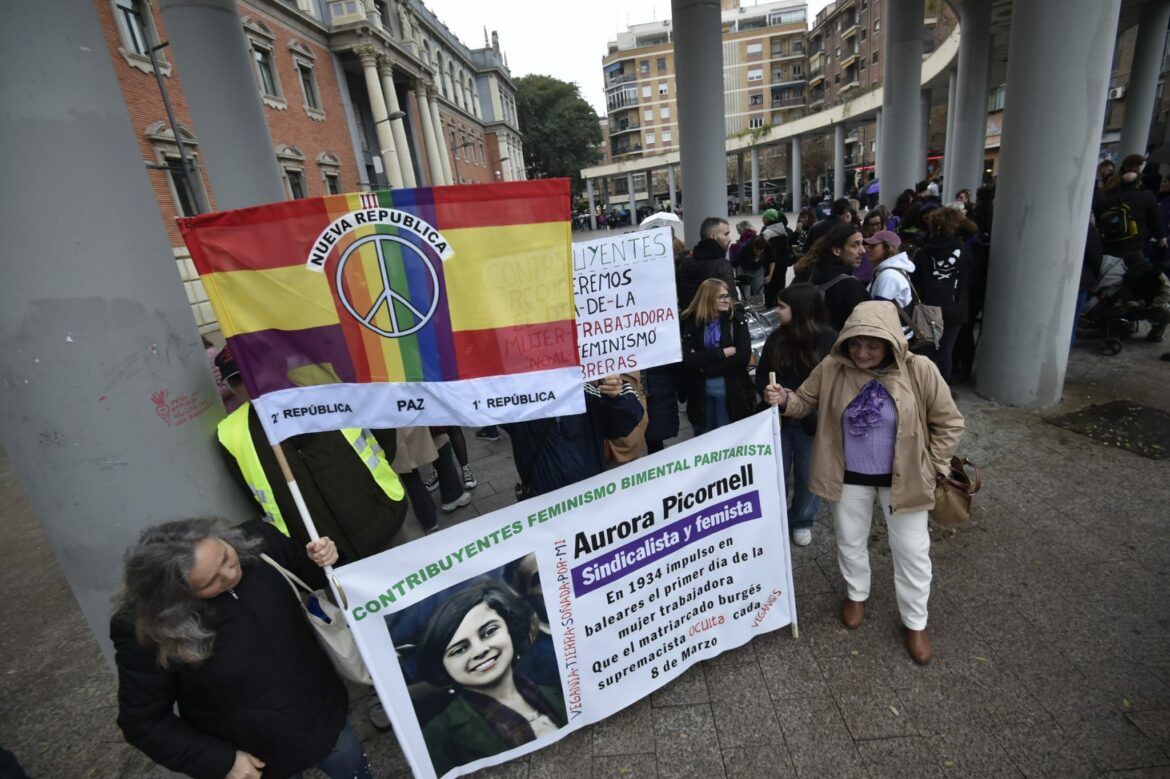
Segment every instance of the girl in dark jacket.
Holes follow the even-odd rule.
[[[938,348],[924,352],[936,365],[944,380],[950,382],[954,348],[963,325],[968,321],[972,261],[971,251],[959,233],[969,230],[975,231],[975,225],[969,222],[964,211],[944,206],[931,211],[926,217],[927,236],[914,256],[915,269],[911,279],[922,303],[942,307],[944,329]]]
[[[814,367],[829,354],[838,334],[827,322],[828,314],[821,294],[814,285],[804,283],[791,286],[780,292],[777,307],[780,325],[766,340],[755,376],[756,391],[762,396],[772,373],[781,386],[798,386],[806,380]],[[817,422],[815,413],[798,420],[785,417],[780,422],[786,484],[792,484],[792,501],[788,516],[793,542],[800,547],[811,543],[813,525],[822,501],[809,490],[809,474],[812,444]]]
[[[194,519],[171,522],[146,530],[126,554],[124,585],[111,626],[118,677],[118,723],[127,741],[162,766],[200,779],[244,779],[288,777],[315,765],[332,778],[370,779],[370,770],[356,736],[347,722],[348,694],[305,620],[303,609],[282,575],[258,557],[262,551],[314,587],[326,585],[319,567],[337,562],[336,545],[325,536],[302,549],[267,524],[257,521],[232,529],[225,520]]]
[[[750,334],[741,309],[733,309],[730,287],[720,279],[708,279],[701,284],[689,306],[682,312],[681,325],[684,382],[687,395],[687,414],[697,435],[746,417],[754,407],[754,392],[747,371],[751,355]]]

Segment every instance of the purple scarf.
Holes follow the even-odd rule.
[[[848,432],[855,436],[862,436],[867,434],[870,429],[880,422],[882,410],[888,393],[878,379],[871,379],[861,390],[845,411],[845,421]]]
[[[718,317],[706,325],[704,333],[704,345],[708,348],[714,348],[719,346],[721,342],[721,321]]]

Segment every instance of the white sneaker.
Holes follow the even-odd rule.
[[[442,511],[449,513],[453,512],[459,508],[467,505],[471,502],[472,498],[471,494],[465,490],[459,498],[449,503],[445,503],[441,505]]]
[[[812,539],[812,530],[809,528],[799,528],[795,530],[794,529],[792,539],[794,544],[801,547],[809,545]]]
[[[463,483],[466,490],[472,490],[476,488],[478,483],[471,470],[469,465],[464,465],[462,468]]]

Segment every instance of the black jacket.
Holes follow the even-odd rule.
[[[207,601],[211,613],[205,624],[216,632],[212,655],[199,666],[181,665],[165,671],[157,662],[157,650],[139,645],[134,634],[133,615],[115,615],[110,623],[118,677],[118,723],[127,741],[160,765],[199,779],[222,779],[232,767],[237,749],[245,751],[265,762],[265,779],[287,777],[316,764],[330,753],[347,718],[348,694],[306,621],[302,607],[281,575],[260,559],[243,561],[244,574],[233,595],[227,592]],[[260,521],[242,526],[251,534],[264,538],[264,552],[313,586],[325,586],[323,571],[308,560],[303,548]]]
[[[681,321],[681,343],[683,355],[683,380],[686,390],[688,419],[694,424],[706,426],[706,397],[705,382],[707,378],[722,377],[726,380],[727,404],[731,420],[736,421],[747,416],[755,407],[754,389],[746,372],[751,358],[751,337],[742,309],[737,307],[730,313],[721,317],[720,342],[719,347],[707,348],[704,343],[705,326],[698,323],[690,316]],[[733,345],[737,351],[732,357],[725,357],[722,349]]]
[[[678,394],[678,376],[681,365],[675,364],[654,367],[643,371],[642,381],[646,396],[648,424],[645,434],[646,441],[663,441],[677,436],[679,431]]]
[[[757,256],[752,245],[753,242],[749,242],[738,251],[734,258],[733,268],[741,272],[750,274],[761,268],[767,270],[775,263],[775,256],[771,245],[766,245],[763,252]]]
[[[840,216],[831,215],[817,222],[809,229],[805,244],[806,251],[811,249],[818,240],[827,235],[834,225],[844,223],[844,221]]]
[[[680,311],[689,306],[702,282],[710,278],[719,278],[726,282],[730,291],[735,289],[734,274],[731,266],[726,257],[726,251],[713,239],[702,239],[695,247],[691,254],[680,262],[676,272],[677,291]]]
[[[769,382],[769,374],[775,372],[778,385],[788,389],[799,388],[809,376],[816,364],[801,368],[790,366],[783,369],[777,367],[777,357],[784,334],[781,328],[777,328],[768,337],[763,347],[755,375],[755,388],[761,399]],[[826,324],[819,327],[817,351],[818,355],[818,362],[828,356],[838,336],[838,331]],[[781,425],[800,424],[808,435],[815,435],[817,415],[813,413],[799,419],[785,417],[781,418]]]
[[[534,494],[540,495],[601,473],[605,468],[604,440],[626,437],[641,421],[644,412],[633,385],[623,381],[622,393],[616,399],[603,396],[593,384],[585,384],[586,413],[541,419],[504,425],[512,444],[514,462],[522,484]]]
[[[1124,204],[1128,206],[1130,214],[1137,227],[1137,236],[1120,241],[1110,241],[1102,224],[1102,239],[1106,253],[1115,256],[1142,252],[1150,239],[1160,239],[1167,236],[1160,209],[1154,195],[1138,188],[1136,183],[1120,182],[1118,189],[1111,194],[1104,196],[1099,204],[1096,214],[1100,226],[1103,214],[1116,205]]]
[[[972,266],[971,253],[966,245],[958,236],[930,235],[922,242],[921,247],[914,256],[915,269],[912,279],[920,300],[924,303],[941,307],[944,324],[960,324],[968,321]]]
[[[336,544],[343,562],[351,562],[388,549],[405,520],[407,500],[391,500],[379,487],[344,435],[338,431],[295,435],[281,444],[320,535],[330,537]],[[303,547],[310,539],[254,408],[249,411],[249,430],[252,442],[292,539]],[[394,430],[376,430],[372,433],[384,450],[387,462],[393,461],[396,449],[396,435]],[[220,450],[229,469],[247,495],[251,496],[235,458],[221,443]]]
[[[871,299],[864,283],[852,276],[853,269],[842,263],[833,263],[826,265],[818,265],[814,270],[810,279],[811,283],[818,286],[827,284],[840,275],[844,275],[849,277],[834,284],[823,292],[826,305],[829,311],[831,326],[838,331],[842,329],[846,320],[858,303]]]

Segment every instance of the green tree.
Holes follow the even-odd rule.
[[[576,84],[541,75],[529,75],[516,79],[518,116],[529,178],[567,177],[571,180],[573,195],[577,195],[583,184],[580,178],[580,170],[601,160],[600,146],[602,140],[598,117],[587,101],[583,99]]]

